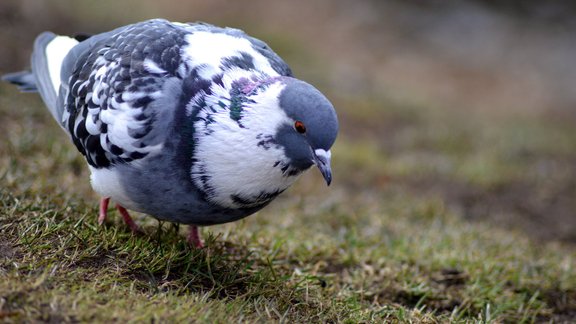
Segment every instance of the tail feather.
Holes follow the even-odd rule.
[[[58,36],[50,32],[45,32],[37,36],[31,58],[31,63],[32,71],[36,80],[36,84],[39,92],[44,102],[53,116],[61,124],[61,116],[58,111],[57,99],[58,95],[54,81],[55,76],[51,75],[50,66],[49,57],[46,50],[48,45]],[[59,81],[59,74],[58,76],[58,83]]]
[[[60,91],[61,79],[61,73],[64,60],[69,51],[79,42],[72,37],[60,36],[50,32],[44,32],[36,38],[31,58],[31,71],[25,71],[8,74],[3,76],[2,80],[10,82],[17,85],[20,90],[26,92],[39,92],[44,102],[55,119],[61,124],[63,108],[58,101],[58,95]],[[70,69],[70,67],[65,68]]]
[[[36,83],[36,79],[31,71],[22,71],[18,72],[6,74],[1,77],[1,80],[17,85],[18,89],[23,92],[36,92],[38,91]]]

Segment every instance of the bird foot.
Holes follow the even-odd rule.
[[[131,230],[134,234],[140,232],[139,226],[134,222],[129,213],[124,207],[118,204],[116,206],[117,209],[120,213],[123,219],[126,224]]]
[[[192,225],[190,225],[188,237],[187,235],[187,242],[194,247],[198,249],[200,249],[204,247],[204,245],[200,237],[198,226]]]
[[[126,224],[131,230],[132,232],[136,233],[140,231],[138,225],[134,222],[129,213],[122,205],[116,204],[116,207],[123,219]],[[98,224],[101,225],[103,224],[107,216],[110,199],[109,197],[105,198],[101,198],[100,203],[99,215],[98,220]]]

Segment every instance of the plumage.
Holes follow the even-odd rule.
[[[247,35],[238,29],[222,28],[203,23],[182,24],[156,19],[122,27],[106,33],[76,39],[45,32],[37,38],[32,56],[32,72],[7,75],[5,79],[17,84],[24,90],[38,90],[55,119],[68,134],[76,147],[85,157],[90,169],[92,187],[103,197],[99,221],[104,221],[109,200],[116,202],[123,217],[130,224],[125,208],[145,213],[162,220],[192,225],[191,239],[195,245],[200,245],[196,226],[225,223],[245,217],[259,210],[284,191],[305,171],[313,165],[318,166],[328,184],[331,180],[330,151],[338,131],[338,121],[332,104],[319,91],[309,84],[294,78],[288,65],[263,42]]]

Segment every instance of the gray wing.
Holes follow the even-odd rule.
[[[180,62],[180,48],[184,43],[185,32],[162,20],[152,20],[116,29],[110,32],[93,36],[82,42],[69,53],[64,62],[61,75],[63,82],[61,90],[62,125],[70,134],[75,145],[93,167],[100,168],[119,163],[126,163],[143,158],[160,150],[165,138],[169,120],[170,108],[177,104],[181,87],[166,87],[176,75]]]

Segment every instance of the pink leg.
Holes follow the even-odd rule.
[[[190,228],[189,233],[187,239],[188,243],[196,248],[200,249],[204,247],[204,246],[200,238],[199,229],[198,231],[198,226],[192,225],[190,225]]]
[[[103,224],[107,216],[107,211],[110,199],[110,198],[106,197],[108,198],[101,198],[100,203],[100,207],[98,220],[98,224],[101,225]]]
[[[115,205],[117,209],[120,213],[124,221],[134,233],[139,232],[139,228],[138,226],[133,220],[126,209],[122,206],[118,204]]]

